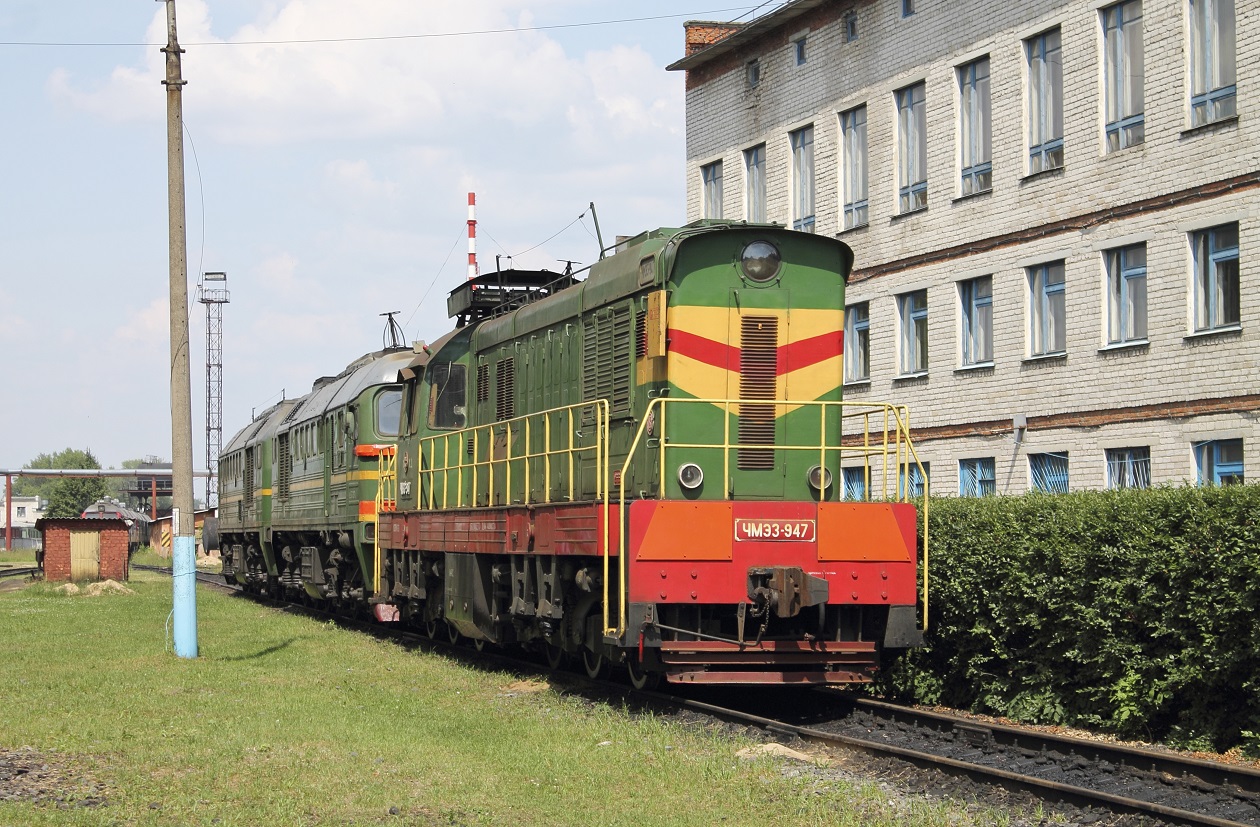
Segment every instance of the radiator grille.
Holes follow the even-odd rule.
[[[746,316],[741,319],[740,370],[740,398],[747,400],[771,400],[770,404],[741,404],[739,415],[738,440],[741,445],[775,445],[775,401],[776,396],[778,321],[776,317]],[[774,468],[775,456],[773,448],[744,447],[738,450],[737,467],[742,470],[767,470]]]
[[[478,364],[476,371],[476,402],[483,403],[489,401],[489,366],[486,364]]]
[[[496,419],[500,421],[514,418],[514,359],[508,358],[498,362],[496,366]]]
[[[289,495],[292,463],[288,433],[278,434],[278,455],[277,464],[278,478],[277,493],[279,498],[286,499]]]

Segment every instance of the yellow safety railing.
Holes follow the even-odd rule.
[[[609,404],[605,399],[554,408],[509,419],[440,434],[420,440],[417,479],[423,506],[430,509],[469,508],[553,502],[553,479],[562,472],[566,481],[560,496],[561,501],[575,501],[581,493],[578,481],[580,460],[587,456],[593,461],[594,497],[606,506],[608,502],[608,438]],[[541,481],[541,492],[535,496],[534,487]],[[496,493],[502,493],[501,501],[495,502]],[[603,537],[609,536],[606,524]]]
[[[849,458],[861,457],[864,480],[864,498],[906,502],[911,498],[909,468],[916,468],[923,483],[923,515],[924,525],[922,597],[925,629],[928,621],[928,480],[910,437],[909,413],[906,407],[876,402],[864,403],[803,401],[774,401],[727,399],[693,399],[660,397],[651,401],[627,453],[619,478],[630,480],[630,470],[639,449],[649,437],[648,427],[661,436],[656,446],[660,480],[667,479],[668,454],[679,450],[714,449],[722,450],[722,499],[731,499],[732,456],[742,449],[782,452],[817,452],[821,469],[828,469],[828,461],[838,469]],[[741,443],[732,439],[732,423],[737,423],[740,405],[775,406],[776,419],[791,410],[799,423],[801,409],[818,411],[818,441],[802,439],[790,445],[778,444],[770,445]],[[612,587],[609,575],[608,548],[604,553],[604,635],[622,637],[628,625],[628,576],[626,486],[622,484],[618,500],[620,508],[618,609],[615,627],[611,613]],[[687,442],[673,440],[668,429],[669,410],[684,406],[716,406],[725,413],[721,441]],[[877,474],[882,480],[879,497],[873,496]],[[832,483],[843,486],[843,479]]]
[[[396,446],[381,446],[378,455],[378,482],[375,500],[376,519],[373,523],[374,551],[373,595],[380,595],[383,563],[383,558],[379,526],[379,514],[395,511],[397,500],[397,485]]]

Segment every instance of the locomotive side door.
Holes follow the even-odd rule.
[[[784,289],[740,289],[731,291],[728,334],[727,399],[741,399],[731,430],[732,442],[741,446],[732,451],[731,470],[735,499],[782,497],[785,489],[786,457],[773,447],[782,444],[785,436],[782,422],[783,408],[775,403],[785,400],[785,387],[781,372],[780,348],[788,339],[789,290]]]

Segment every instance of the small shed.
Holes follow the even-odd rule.
[[[124,520],[109,518],[42,518],[35,524],[43,539],[41,561],[46,581],[73,581],[111,579],[121,581],[128,579],[129,573],[128,544],[128,526]]]

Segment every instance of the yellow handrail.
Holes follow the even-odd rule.
[[[381,591],[381,576],[383,561],[379,527],[379,516],[382,512],[395,510],[397,501],[396,446],[382,446],[378,453],[378,481],[375,499],[375,519],[373,523],[374,551],[373,594],[379,596]]]

